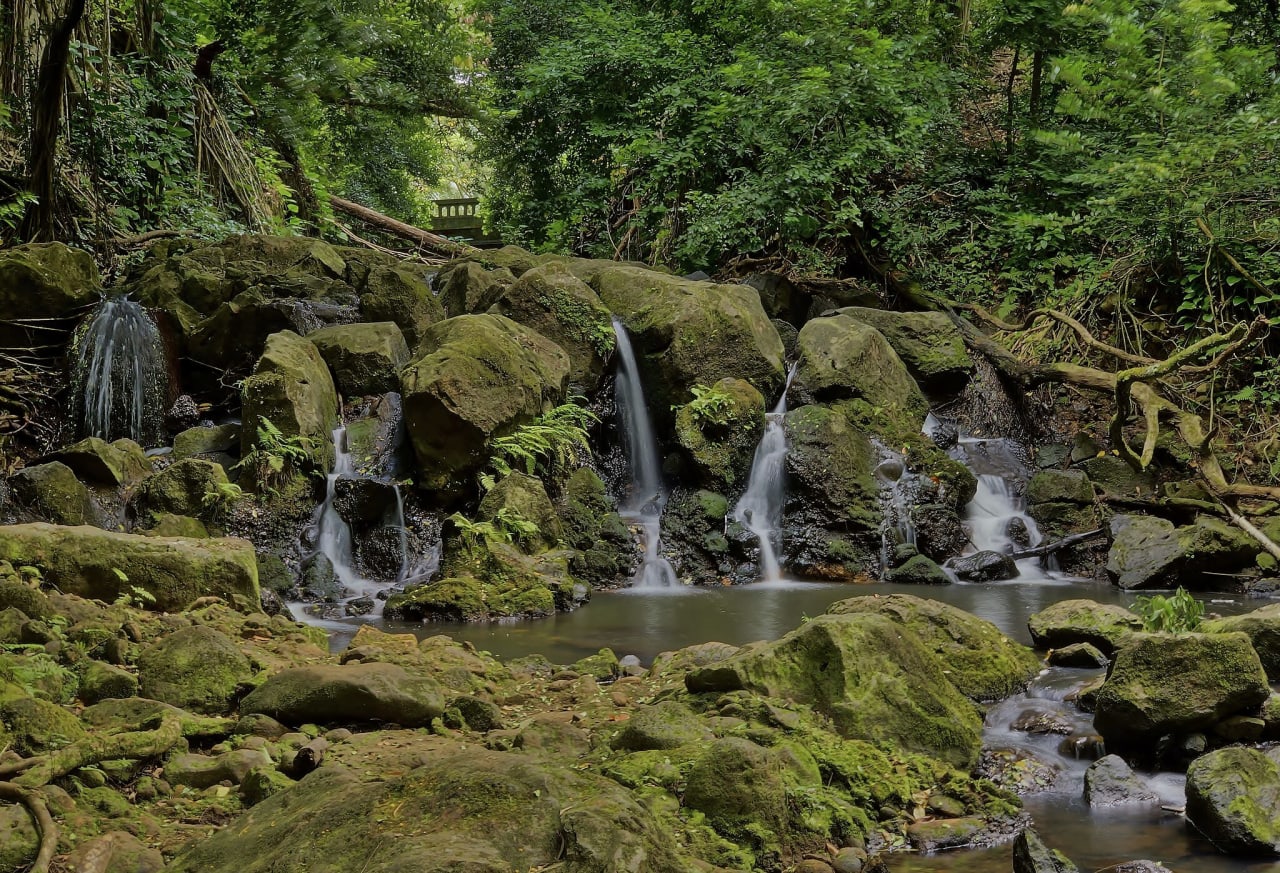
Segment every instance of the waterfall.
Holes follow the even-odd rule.
[[[759,540],[760,562],[760,575],[765,582],[781,581],[782,575],[778,555],[781,548],[780,531],[785,500],[785,469],[787,450],[785,423],[788,391],[796,370],[794,365],[790,371],[781,397],[776,407],[766,415],[765,431],[755,453],[746,489],[733,509],[732,518],[750,531]]]
[[[148,448],[161,443],[164,417],[169,391],[169,376],[163,341],[157,326],[142,306],[124,297],[103,301],[77,330],[73,346],[73,396],[82,434],[111,440],[128,437]]]
[[[910,513],[917,498],[920,483],[917,476],[910,471],[903,457],[874,439],[873,443],[882,459],[873,472],[877,483],[881,486],[880,499],[883,516],[881,528],[881,570],[886,572],[892,564],[894,549],[900,544],[917,545],[917,533]]]
[[[628,522],[640,528],[643,539],[644,553],[642,565],[633,580],[634,586],[644,588],[667,588],[678,584],[673,567],[661,554],[661,519],[666,500],[657,445],[645,400],[636,359],[625,327],[615,318],[612,323],[618,347],[619,363],[615,389],[617,412],[622,424],[632,478],[630,492],[619,513]]]
[[[356,469],[348,446],[346,426],[339,426],[332,434],[335,456],[333,467],[326,479],[326,496],[316,514],[316,551],[327,559],[333,568],[335,578],[350,599],[369,597],[374,599],[374,614],[380,612],[382,601],[375,597],[382,586],[377,581],[364,578],[356,567],[355,546],[352,530],[337,508],[338,481],[345,478],[365,478]],[[395,511],[390,523],[399,531],[399,563],[395,582],[402,585],[409,581],[417,581],[421,574],[409,572],[408,537],[404,516],[403,499],[399,486],[393,483]]]

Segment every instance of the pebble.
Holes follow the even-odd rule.
[[[630,705],[631,699],[625,694],[619,691],[615,691],[610,694],[610,698],[613,704],[617,707],[625,707]]]

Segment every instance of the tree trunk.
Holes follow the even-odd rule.
[[[1006,87],[1007,114],[1006,129],[1006,154],[1011,156],[1014,150],[1015,138],[1014,126],[1015,120],[1015,84],[1020,56],[1020,47],[1015,47]]]
[[[1033,55],[1033,62],[1030,101],[1030,115],[1033,120],[1038,120],[1041,112],[1042,92],[1045,55],[1044,50],[1036,49]]]
[[[28,169],[30,190],[36,199],[28,208],[24,221],[23,236],[30,241],[51,241],[55,238],[56,190],[56,154],[61,124],[64,91],[69,55],[70,42],[86,11],[87,0],[70,0],[62,20],[52,32],[43,52],[33,103]]]

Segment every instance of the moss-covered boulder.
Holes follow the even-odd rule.
[[[414,348],[428,328],[446,317],[443,306],[429,284],[428,279],[407,266],[393,265],[378,265],[369,270],[360,293],[360,305],[365,320],[376,322],[391,321],[399,326],[410,348]]]
[[[137,695],[139,688],[138,678],[133,674],[117,666],[94,660],[88,662],[80,679],[79,699],[87,705],[93,705],[103,700],[129,698]]]
[[[209,427],[192,427],[176,435],[173,445],[172,458],[176,460],[199,457],[205,460],[210,460],[230,452],[238,452],[241,440],[241,426],[230,423]]]
[[[787,830],[788,802],[788,781],[785,776],[789,764],[782,749],[768,749],[745,738],[727,737],[710,743],[689,769],[683,800],[684,806],[704,814],[719,833],[741,842],[761,844],[761,848],[772,848],[780,843]],[[811,759],[813,788],[820,784],[816,765]]]
[[[951,584],[953,580],[941,566],[924,554],[915,554],[899,565],[890,569],[885,575],[885,581],[896,584],[939,585]]]
[[[553,262],[527,271],[513,284],[503,290],[502,295],[489,310],[493,314],[505,316],[536,331],[562,347],[570,357],[570,383],[584,391],[593,390],[599,383],[614,352],[615,342],[610,312],[592,288],[572,274],[564,264]]]
[[[685,685],[694,693],[744,690],[807,704],[830,718],[836,730],[846,738],[891,742],[910,751],[928,754],[958,766],[970,766],[976,759],[981,743],[981,721],[973,704],[949,681],[945,665],[917,634],[890,618],[874,613],[818,616],[778,641],[747,649],[726,660],[688,673]]]
[[[71,248],[61,243],[18,245],[0,252],[0,347],[25,347],[49,342],[47,331],[27,331],[14,322],[27,320],[63,319],[76,314],[79,309],[96,300],[102,287],[101,279],[90,252]]]
[[[974,367],[960,331],[945,314],[937,312],[905,312],[859,307],[844,307],[837,312],[874,328],[882,334],[918,382],[928,389],[941,392],[955,391],[964,386]]]
[[[1192,524],[1178,527],[1168,520],[1148,516],[1116,515],[1110,522],[1111,542],[1106,569],[1114,584],[1126,589],[1151,588],[1171,588],[1180,585],[1198,587],[1203,585],[1203,571],[1226,572],[1244,567],[1252,567],[1260,547],[1246,534],[1218,519],[1202,516]]]
[[[444,712],[444,698],[438,683],[394,664],[373,662],[297,667],[275,674],[241,701],[240,710],[243,714],[257,713],[269,716],[291,726],[309,724],[392,723],[407,727],[425,727]]]
[[[1060,852],[1049,848],[1035,830],[1027,828],[1014,840],[1013,851],[1013,873],[1080,873],[1079,868]]]
[[[548,616],[559,610],[566,611],[588,595],[589,589],[573,577],[570,566],[575,554],[567,550],[554,550],[531,556],[514,544],[491,537],[481,537],[474,542],[459,548],[448,548],[441,570],[442,578],[391,596],[385,608],[387,616],[413,621],[429,620],[480,621],[498,618]]]
[[[799,362],[793,389],[798,400],[811,403],[853,399],[861,400],[878,410],[891,428],[905,422],[910,422],[918,433],[928,409],[924,395],[899,356],[881,333],[872,327],[846,315],[812,319],[801,329],[798,341]]]
[[[413,360],[401,374],[405,421],[420,468],[419,484],[433,490],[446,491],[468,487],[470,475],[487,461],[485,445],[490,438],[504,433],[564,400],[569,370],[569,356],[550,340],[500,315],[466,315],[442,321],[428,329]]]
[[[64,748],[85,737],[86,731],[74,714],[56,704],[40,698],[25,696],[0,697],[0,733],[5,733],[10,748],[24,758]]]
[[[584,467],[573,472],[564,486],[558,508],[566,544],[579,552],[573,566],[574,575],[594,588],[615,584],[630,571],[635,542],[629,529],[618,514],[616,506],[599,475],[592,469]]]
[[[526,535],[523,542],[530,551],[539,551],[554,547],[562,542],[564,534],[559,518],[541,480],[518,472],[512,472],[494,485],[485,495],[480,504],[479,511],[481,517],[502,524],[505,519],[520,520],[534,524],[538,533]]]
[[[1229,716],[1255,709],[1268,699],[1270,691],[1265,672],[1247,636],[1242,633],[1213,634],[1133,634],[1126,639],[1117,653],[1106,681],[1097,694],[1094,726],[1107,742],[1109,748],[1149,750],[1160,737],[1206,730]]]
[[[34,860],[40,848],[40,838],[31,815],[25,807],[19,804],[6,804],[0,807],[0,870],[26,870]]]
[[[268,338],[265,350],[242,387],[243,427],[241,442],[242,453],[247,455],[258,445],[258,430],[264,420],[270,421],[285,437],[300,437],[309,441],[312,456],[326,466],[331,454],[331,434],[338,422],[337,394],[330,372],[315,345],[291,331],[281,331]]]
[[[744,380],[771,397],[780,391],[785,380],[782,341],[761,305],[757,292],[746,286],[695,282],[636,267],[616,266],[599,270],[591,281],[606,306],[623,322],[630,335],[651,408],[658,422],[669,421],[669,409],[692,401],[694,385],[710,386],[727,377]]]
[[[734,491],[743,487],[750,471],[753,455],[765,427],[765,398],[749,383],[741,379],[725,378],[711,386],[694,386],[695,399],[677,409],[675,423],[676,440],[697,475],[699,484],[716,491]]]
[[[131,504],[135,517],[141,525],[149,526],[165,514],[190,517],[210,523],[225,499],[230,482],[221,464],[199,459],[189,458],[177,462],[145,480],[135,494]]]
[[[21,469],[8,479],[13,501],[32,516],[41,520],[64,525],[81,525],[95,523],[98,514],[87,487],[79,481],[70,467],[63,463],[55,461]]]
[[[787,412],[785,423],[788,446],[787,467],[789,492],[800,497],[799,510],[789,513],[784,539],[788,544],[789,560],[800,570],[821,578],[850,578],[878,566],[881,513],[878,487],[873,474],[878,459],[870,439],[838,412],[822,406],[808,405]]]
[[[71,469],[79,479],[85,482],[108,487],[115,487],[135,481],[149,473],[150,467],[141,448],[128,440],[118,440],[113,444],[96,437],[90,437],[73,444],[47,456],[44,460],[61,462]]]
[[[1127,636],[1144,628],[1140,617],[1121,606],[1082,599],[1058,602],[1031,616],[1028,625],[1034,644],[1039,648],[1056,649],[1079,643],[1089,643],[1106,655],[1112,655]]]
[[[890,618],[913,631],[945,664],[949,680],[964,694],[977,702],[989,702],[1003,699],[1024,689],[1040,670],[1040,661],[1032,650],[1005,637],[993,624],[942,602],[905,595],[872,595],[840,601],[829,607],[828,612],[837,615],[876,613]]]
[[[64,527],[42,524],[0,526],[0,559],[16,566],[30,565],[39,569],[45,581],[63,592],[113,603],[122,593],[132,598],[136,587],[146,592],[149,598],[138,598],[147,609],[180,612],[201,596],[217,596],[238,607],[257,611],[260,603],[256,562],[252,543],[238,539],[189,539],[152,537],[110,532],[91,527]]]
[[[215,629],[204,626],[192,626],[177,630],[144,648],[136,659],[143,696],[195,712],[218,715],[224,714],[233,708],[239,688],[252,677],[252,665],[234,641]]]
[[[1228,854],[1270,858],[1280,855],[1280,763],[1274,753],[1269,755],[1252,748],[1229,747],[1211,752],[1194,760],[1187,772],[1187,819],[1221,851]]]
[[[1242,632],[1247,635],[1271,681],[1280,683],[1280,603],[1272,603],[1248,613],[1211,620],[1203,622],[1198,629],[1201,633]]]
[[[636,752],[641,751],[674,749],[682,746],[703,742],[711,737],[711,733],[698,719],[689,707],[677,701],[667,700],[636,709],[623,728],[611,741],[612,749]]]
[[[619,785],[603,777],[575,770],[538,755],[469,748],[428,757],[427,763],[403,775],[362,779],[356,771],[326,765],[293,788],[256,805],[236,825],[196,844],[167,868],[175,873],[267,873],[291,865],[316,873],[468,870],[478,872],[547,869],[559,864],[564,873],[622,873],[692,869],[649,809]],[[394,846],[394,850],[377,851],[379,845]]]
[[[440,299],[449,317],[484,312],[493,306],[511,284],[515,282],[515,275],[503,268],[488,270],[475,261],[460,261],[441,270],[436,279],[440,292]]]
[[[317,348],[332,374],[338,390],[346,397],[357,397],[399,390],[399,372],[409,360],[410,352],[400,328],[393,322],[361,323],[328,326],[306,336]]]

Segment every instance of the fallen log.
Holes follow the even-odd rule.
[[[408,240],[429,251],[451,257],[463,257],[477,255],[480,250],[397,220],[357,203],[330,195],[329,202],[334,209],[351,216],[366,224],[385,232]]]
[[[1104,529],[1100,528],[1095,530],[1083,533],[1070,535],[1054,542],[1040,545],[1012,553],[1008,556],[1015,560],[1034,557],[1042,558],[1061,550],[1098,537],[1104,534]]]

